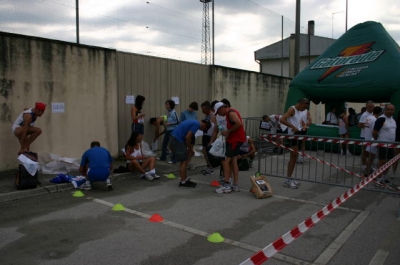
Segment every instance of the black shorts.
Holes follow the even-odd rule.
[[[239,155],[240,147],[241,147],[243,143],[241,142],[236,142],[238,143],[234,143],[236,144],[235,148],[232,148],[232,143],[226,143],[226,149],[225,156],[228,157],[233,158],[231,157],[237,156]]]
[[[211,140],[211,136],[207,135],[203,135],[202,140],[202,145],[203,147],[207,147],[209,144]]]
[[[382,160],[388,160],[393,158],[394,156],[394,148],[379,147],[379,159]]]
[[[301,148],[302,146],[302,142],[304,141],[300,140],[294,139],[289,139],[287,140],[287,144],[289,147],[298,146],[296,147]],[[306,135],[306,132],[304,131],[300,131],[302,132],[297,132],[292,136],[299,136]]]

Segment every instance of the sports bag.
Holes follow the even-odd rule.
[[[237,161],[238,167],[240,171],[248,171],[250,168],[250,159],[246,157],[246,158],[237,159]]]
[[[21,190],[28,189],[32,189],[36,188],[39,183],[38,178],[38,171],[36,171],[34,175],[32,175],[28,172],[23,164],[19,164],[16,174],[16,176],[14,185],[16,189]]]

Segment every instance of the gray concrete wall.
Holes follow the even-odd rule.
[[[271,75],[217,66],[210,66],[148,56],[119,52],[112,50],[5,33],[0,33],[0,146],[0,170],[14,169],[17,164],[18,140],[11,132],[12,123],[25,108],[33,107],[36,101],[42,101],[49,105],[43,117],[37,119],[36,126],[42,128],[43,134],[31,145],[31,150],[40,153],[48,152],[66,157],[79,158],[89,146],[90,141],[98,140],[116,157],[131,134],[131,116],[130,112],[132,105],[125,102],[127,95],[142,95],[146,97],[143,109],[145,115],[145,141],[151,143],[155,130],[149,123],[149,118],[166,114],[164,102],[174,96],[179,97],[179,103],[175,108],[178,114],[185,110],[192,101],[197,101],[199,105],[204,101],[226,98],[241,112],[243,118],[250,117],[259,117],[265,114],[283,113],[290,79]],[[51,103],[65,103],[65,113],[52,113]],[[199,119],[205,117],[199,108],[198,115]]]
[[[270,115],[276,113],[283,113],[289,85],[291,79],[287,78],[254,72],[245,71],[231,68],[221,67],[214,67],[213,75],[212,77],[215,83],[212,93],[214,99],[221,99],[226,98],[230,101],[232,106],[240,111],[242,117],[260,117],[265,114]]]
[[[92,140],[97,140],[113,154],[117,155],[117,97],[116,54],[115,50],[76,45],[68,43],[4,33],[0,33],[0,147],[0,170],[8,170],[16,167],[19,148],[19,143],[16,137],[11,132],[12,123],[24,109],[33,107],[36,101],[41,101],[47,103],[47,108],[43,116],[37,119],[35,126],[39,127],[44,131],[32,145],[31,150],[39,153],[48,152],[67,157],[79,158],[88,147]],[[65,103],[65,113],[53,113],[51,105],[58,102]]]

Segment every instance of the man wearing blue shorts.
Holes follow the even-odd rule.
[[[85,152],[82,157],[80,166],[79,170],[86,178],[86,183],[82,184],[80,188],[86,190],[91,190],[91,182],[102,181],[106,181],[106,190],[112,190],[113,188],[110,182],[109,178],[110,172],[112,169],[112,158],[108,150],[100,146],[100,142],[94,140],[91,144],[91,148],[86,151]]]

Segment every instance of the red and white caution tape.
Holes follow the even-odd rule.
[[[312,156],[300,151],[297,151],[289,147],[287,147],[278,143],[274,142],[274,141],[267,138],[262,137],[260,138],[271,143],[275,144],[275,145],[290,151],[293,152],[300,154],[307,157],[311,159],[327,165],[335,168],[339,170],[361,178],[362,176],[356,173],[340,167],[334,164],[330,163],[327,162],[318,158]],[[303,139],[298,139],[299,141]]]
[[[335,139],[320,137],[313,137],[298,135],[288,135],[268,134],[264,134],[262,137],[266,138],[283,139],[303,140],[310,141],[328,143],[348,144],[366,146],[374,146],[390,148],[400,148],[400,145],[396,144],[384,143],[378,143],[367,141],[361,141],[347,140]]]
[[[260,138],[282,148],[290,151],[296,153],[300,154],[311,159],[327,165],[337,169],[341,171],[345,172],[360,178],[364,178],[364,176],[362,176],[356,173],[340,167],[334,164],[330,163],[327,162],[318,158],[312,156],[300,151],[297,151],[289,147],[287,147],[278,143],[273,141],[273,140],[261,136]],[[377,182],[374,178],[373,182],[379,186],[387,188],[391,190],[395,190],[395,189],[383,183]],[[299,141],[302,140],[300,137],[296,137]]]
[[[372,174],[367,178],[362,181],[337,198],[307,219],[298,225],[293,228],[288,232],[283,235],[254,255],[241,263],[240,265],[257,265],[261,264],[266,261],[307,231],[337,208],[355,194],[381,174],[400,158],[400,154],[392,159],[387,163],[378,169]]]

